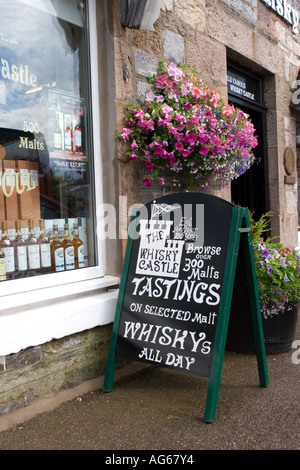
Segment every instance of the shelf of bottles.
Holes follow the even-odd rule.
[[[0,255],[0,281],[15,279],[40,275],[48,273],[66,271],[83,268],[87,265],[87,261],[86,240],[84,226],[81,219],[70,219],[46,220],[40,219],[38,222],[31,219],[25,222],[20,220],[15,221],[15,227],[8,229],[7,221],[2,221],[1,226]]]

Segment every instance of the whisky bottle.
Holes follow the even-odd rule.
[[[84,245],[83,241],[79,238],[78,225],[79,224],[74,224],[73,227],[73,238],[72,243],[74,247],[75,264],[75,268],[80,268],[84,267]]]
[[[60,127],[59,120],[59,116],[57,112],[56,117],[54,133],[54,148],[58,150],[61,150],[62,148],[62,133]]]
[[[3,281],[5,281],[7,278],[6,274],[6,270],[5,255],[2,249],[0,249],[0,282]]]
[[[82,131],[80,122],[78,122],[75,126],[74,130],[75,140],[75,150],[77,153],[81,153],[82,151]]]
[[[67,115],[65,119],[65,123],[64,140],[65,150],[68,152],[72,152],[72,136],[71,123],[71,119],[69,115]]]
[[[71,270],[75,268],[74,245],[73,247],[73,245],[69,235],[69,226],[65,222],[64,227],[64,238],[62,242],[63,248],[64,248],[65,264],[65,269],[67,270]]]
[[[39,247],[40,251],[41,267],[41,273],[43,274],[51,272],[51,258],[50,241],[46,235],[45,230],[45,226],[44,221],[42,218],[39,222],[40,232],[40,234],[37,240]]]
[[[65,267],[64,258],[64,249],[61,242],[60,241],[58,235],[58,227],[57,225],[53,225],[53,239],[50,245],[51,255],[51,271],[53,272],[57,272],[64,271]]]
[[[40,274],[41,263],[40,256],[40,251],[36,236],[34,232],[34,221],[30,219],[28,222],[29,235],[25,242],[27,247],[28,269],[28,275],[32,276]]]
[[[7,229],[7,225],[6,221],[2,221],[2,238],[0,241],[0,248],[4,253],[5,257],[6,273],[6,278],[8,279],[12,279],[15,271],[15,265],[14,248],[8,236]]]
[[[21,220],[16,220],[15,225],[16,233],[15,238],[12,242],[12,246],[14,247],[14,252],[16,271],[15,269],[14,279],[24,277],[27,273],[28,266],[27,259],[27,249],[25,241],[22,237],[21,228]]]

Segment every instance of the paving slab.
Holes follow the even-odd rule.
[[[256,356],[231,352],[225,353],[216,417],[213,423],[205,423],[203,419],[206,401],[208,379],[164,368],[139,366],[139,370],[115,381],[112,392],[103,392],[100,384],[101,380],[65,393],[65,401],[61,402],[53,400],[49,409],[36,406],[33,418],[24,410],[10,416],[0,416],[0,450],[101,450],[109,456],[108,451],[145,451],[149,450],[179,452],[210,450],[300,450],[300,326],[299,321],[293,349],[284,353],[266,356],[270,383],[267,388],[260,388]],[[5,427],[10,418],[10,424]]]

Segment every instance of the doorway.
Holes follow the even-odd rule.
[[[250,109],[245,106],[239,106],[240,109],[249,115],[252,122],[256,130],[255,134],[258,140],[258,145],[253,149],[256,159],[251,168],[238,178],[231,183],[231,190],[232,202],[243,207],[248,207],[249,210],[254,213],[254,217],[257,221],[262,214],[267,212],[269,209],[268,198],[267,175],[267,157],[264,146],[264,138],[265,132],[264,119],[265,117],[263,113],[256,110]]]
[[[241,176],[234,180],[231,185],[231,192],[232,202],[237,205],[248,208],[253,214],[256,221],[261,217],[261,215],[269,211],[268,165],[267,164],[267,143],[266,114],[267,108],[263,105],[262,92],[262,80],[232,66],[228,66],[228,101],[236,107],[248,114],[256,130],[255,134],[258,140],[258,145],[253,150],[255,157],[255,161],[251,168]]]

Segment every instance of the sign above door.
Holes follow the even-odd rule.
[[[227,75],[227,80],[228,92],[229,94],[237,96],[242,99],[253,102],[257,103],[261,103],[261,93],[260,80],[257,79],[234,69],[228,66]]]

